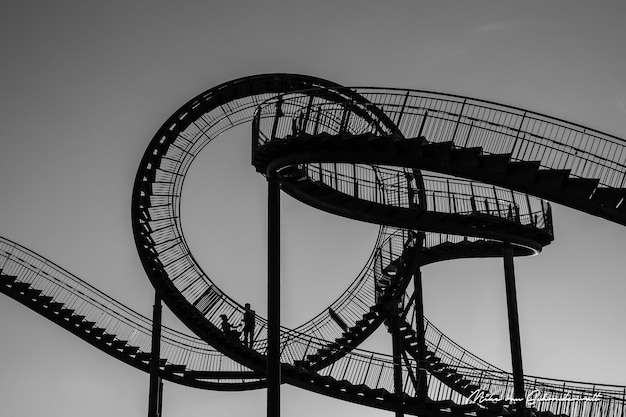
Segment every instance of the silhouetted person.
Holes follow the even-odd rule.
[[[255,326],[255,311],[250,309],[250,304],[246,303],[244,307],[245,309],[242,320],[243,326],[244,345],[248,347],[252,348]]]
[[[415,178],[413,174],[405,172],[404,174],[406,179],[407,184],[408,198],[408,202],[409,208],[413,208],[413,207],[417,206],[417,202],[415,200],[416,193],[415,192],[413,183]]]
[[[230,337],[237,337],[238,339],[238,332],[234,330],[233,330],[231,325],[228,321],[227,316],[224,313],[220,316],[222,320],[221,325],[222,330],[224,334]]]

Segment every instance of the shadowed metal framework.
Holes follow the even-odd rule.
[[[0,290],[105,352],[152,375],[149,415],[160,415],[162,379],[203,389],[240,390],[268,387],[268,415],[279,415],[280,383],[286,383],[336,398],[392,411],[397,415],[515,415],[624,416],[626,387],[547,379],[523,374],[518,332],[513,257],[537,254],[554,239],[549,200],[625,225],[626,177],[624,143],[621,139],[539,114],[474,99],[422,91],[372,88],[348,88],[314,77],[286,74],[269,74],[242,78],[214,87],[185,104],[159,129],[142,158],[133,189],[132,212],[133,232],[142,264],[156,291],[154,320],[132,311],[51,262],[6,239],[0,239]],[[180,198],[187,171],[199,152],[222,132],[243,123],[252,123],[251,162],[266,177],[275,198],[279,190],[312,206],[341,216],[382,225],[367,263],[351,284],[329,307],[295,329],[280,327],[280,311],[271,312],[268,320],[257,315],[252,346],[221,331],[220,316],[237,323],[244,315],[244,307],[220,290],[196,262],[183,235],[180,220]],[[470,257],[503,257],[507,291],[513,374],[497,368],[454,343],[422,315],[421,267],[431,263]],[[362,350],[358,345],[382,325],[390,332],[393,356]],[[197,337],[191,337],[159,325],[161,299]],[[533,391],[552,398],[573,398],[579,401],[547,401],[529,404],[516,400]],[[279,271],[269,269],[270,310],[279,297]],[[269,262],[277,261],[279,241],[273,241]],[[278,212],[268,231],[275,234],[280,220]]]

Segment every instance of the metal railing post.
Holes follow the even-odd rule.
[[[424,128],[426,120],[428,116],[428,111],[425,111],[419,131],[417,137],[422,137],[423,128]]]
[[[467,100],[465,99],[464,98],[461,109],[459,113],[457,121],[455,125],[455,127],[452,138],[451,140],[453,144],[457,133],[458,127],[460,123],[463,111]]]

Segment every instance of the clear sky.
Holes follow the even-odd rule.
[[[130,197],[134,176],[145,147],[165,119],[191,97],[222,82],[256,73],[291,72],[313,75],[348,85],[404,87],[460,94],[527,108],[626,138],[626,56],[624,52],[626,6],[621,1],[552,1],[228,2],[137,2],[3,1],[0,16],[0,234],[39,253],[137,311],[149,316],[153,296],[135,250],[130,225]],[[602,383],[626,384],[624,279],[626,234],[623,227],[557,207],[554,211],[556,240],[540,256],[516,261],[524,369],[529,374]],[[16,417],[47,416],[140,416],[147,415],[148,376],[98,351],[3,295],[0,299],[0,415]],[[249,165],[249,127],[240,128],[209,145],[193,165],[183,194],[182,223],[195,256],[221,287],[242,302],[249,301],[264,313],[265,182]],[[325,307],[355,277],[369,255],[377,228],[330,216],[284,200],[283,324],[298,324]],[[499,367],[510,369],[502,264],[499,259],[454,261],[424,269],[425,314],[452,339]],[[165,384],[164,416],[265,416],[265,391],[221,394]],[[361,407],[287,387],[283,389],[283,416],[379,416],[391,413]],[[179,327],[171,313],[166,315],[166,325]]]

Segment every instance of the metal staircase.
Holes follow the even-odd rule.
[[[510,248],[515,257],[537,254],[554,239],[550,201],[626,225],[626,148],[620,139],[531,112],[467,98],[419,91],[369,88],[348,89],[314,77],[284,74],[270,74],[242,78],[217,86],[193,98],[170,117],[156,133],[139,164],[132,197],[132,225],[137,249],[145,272],[161,299],[196,336],[191,336],[163,327],[158,367],[151,367],[153,322],[116,301],[51,262],[6,239],[0,239],[0,291],[110,355],[138,369],[176,383],[212,390],[246,390],[268,386],[269,322],[258,316],[251,348],[219,328],[222,314],[232,322],[243,317],[244,307],[224,293],[198,265],[183,236],[180,221],[180,198],[185,175],[198,153],[223,132],[242,123],[252,122],[252,163],[261,175],[277,174],[284,192],[308,204],[331,213],[382,225],[367,264],[345,291],[326,309],[295,329],[279,328],[281,381],[332,397],[390,411],[423,416],[505,416],[518,412],[508,399],[514,396],[514,375],[497,368],[454,343],[427,320],[419,320],[418,296],[409,290],[409,282],[426,264],[459,258],[503,256],[503,248]],[[525,391],[560,396],[594,396],[598,401],[573,403],[537,402],[526,406],[537,416],[624,416],[626,388],[524,376]],[[394,356],[360,349],[360,344],[384,322],[392,333]]]

